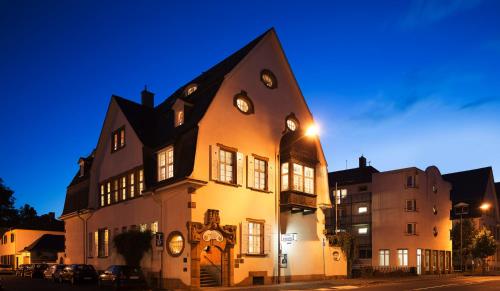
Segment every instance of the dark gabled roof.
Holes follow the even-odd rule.
[[[58,252],[63,252],[65,249],[65,239],[64,235],[44,234],[28,246],[24,248],[24,251],[37,252],[49,251]]]
[[[78,170],[70,184],[67,189],[64,206],[63,210],[62,215],[68,214],[80,210],[87,209],[88,205],[89,185],[90,171],[94,158],[94,151],[88,156],[79,159],[84,161],[84,175],[80,177],[80,171]]]
[[[361,167],[344,170],[331,172],[328,175],[329,187],[331,189],[335,187],[335,182],[339,186],[343,186],[359,184],[364,183],[371,183],[372,179],[372,173],[378,173],[379,171],[375,168],[371,166],[364,166],[366,167]]]
[[[443,179],[451,183],[452,185],[450,196],[453,205],[462,202],[470,204],[469,209],[469,214],[467,217],[481,217],[481,212],[479,208],[485,195],[489,179],[492,172],[492,167],[485,167],[466,171],[451,173],[443,175]],[[455,218],[454,213],[452,210],[452,218]]]
[[[84,161],[84,175],[80,177],[80,170],[79,168],[69,186],[77,184],[88,179],[89,177],[91,167],[94,157],[94,150],[89,156],[80,158],[79,161],[82,160]]]

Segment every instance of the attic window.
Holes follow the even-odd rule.
[[[185,96],[188,96],[195,92],[197,90],[197,86],[196,84],[192,84],[188,86],[187,86],[185,90]]]
[[[274,89],[277,88],[277,81],[275,75],[269,70],[266,69],[261,72],[261,80],[266,87],[270,89]]]
[[[184,110],[179,110],[175,112],[175,125],[176,127],[182,125],[184,122]]]
[[[296,131],[299,126],[298,120],[295,117],[292,112],[292,114],[287,117],[286,120],[286,128],[291,131]]]
[[[80,159],[79,164],[80,169],[79,172],[79,177],[83,177],[85,173],[84,172],[85,161],[82,159]]]
[[[111,151],[113,152],[117,151],[125,147],[125,129],[126,128],[122,127],[113,132],[112,135],[112,141],[111,146],[112,144]]]
[[[242,92],[235,95],[233,100],[233,104],[238,110],[244,114],[250,114],[254,113],[254,109],[252,101],[250,99],[245,91],[240,91]]]

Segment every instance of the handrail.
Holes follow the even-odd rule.
[[[219,270],[220,273],[221,271],[221,267],[220,267],[214,263],[213,263],[211,259],[205,255],[203,256],[208,260],[210,264]]]

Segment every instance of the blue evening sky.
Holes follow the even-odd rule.
[[[379,171],[414,166],[422,168],[435,164],[444,173],[492,165],[500,180],[500,1],[398,1],[198,1],[14,1],[0,0],[0,177],[16,192],[17,204],[31,203],[39,212],[55,211],[61,213],[67,186],[77,169],[77,158],[88,154],[95,147],[111,94],[117,94],[137,101],[145,84],[155,93],[159,102],[177,88],[271,27],[275,27],[296,76],[311,109],[322,129],[321,135],[330,171],[356,166],[358,156],[364,154]]]

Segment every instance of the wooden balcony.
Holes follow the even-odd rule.
[[[316,211],[316,194],[309,194],[290,190],[287,191],[281,192],[280,197],[280,202],[281,210],[284,211],[300,212],[304,212],[304,214]]]

